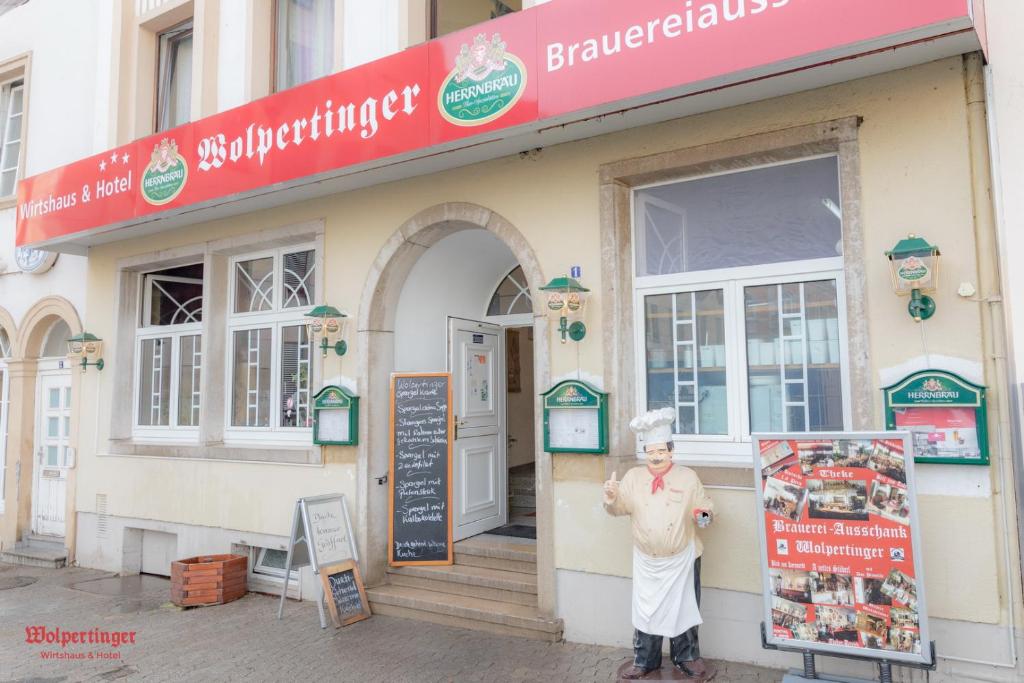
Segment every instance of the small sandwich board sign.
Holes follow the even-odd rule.
[[[333,623],[338,628],[368,618],[371,614],[363,583],[360,576],[358,566],[352,559],[344,562],[321,568],[320,577]]]
[[[358,556],[344,494],[330,494],[319,496],[302,498],[296,501],[291,534],[285,568],[285,577],[290,576],[291,570],[311,566],[316,574],[320,575],[323,583],[323,572],[329,568],[336,571],[338,566],[350,561],[355,568],[351,578],[363,589],[357,566]],[[318,605],[321,627],[326,629],[326,614],[324,610],[324,598],[329,596],[327,584],[322,584]],[[282,589],[277,619],[282,618],[287,590],[287,579]]]

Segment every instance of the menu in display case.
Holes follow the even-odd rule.
[[[608,453],[607,394],[597,390],[581,380],[566,380],[556,385],[542,396],[544,412],[544,443],[546,452],[595,453]]]
[[[910,432],[914,445],[915,461],[923,463],[968,464],[985,465],[989,463],[986,422],[985,388],[969,382],[950,372],[929,370],[913,374],[884,389],[887,429]]]

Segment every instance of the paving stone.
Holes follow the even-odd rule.
[[[252,594],[227,605],[183,610],[167,604],[168,584],[149,580],[141,596],[102,595],[73,589],[71,585],[111,575],[81,568],[53,569],[0,565],[4,577],[21,576],[38,579],[30,585],[0,591],[0,681],[244,681],[324,680],[366,683],[476,682],[613,681],[616,669],[632,654],[624,649],[569,643],[546,643],[378,615],[342,629],[319,629],[316,606],[310,603],[287,602],[284,620],[276,620],[277,598]],[[27,644],[25,628],[35,625],[72,630],[136,631],[136,643],[117,648],[121,659],[63,660],[43,659],[40,652],[61,651],[60,646]],[[722,662],[716,682],[773,683],[781,680],[782,672]],[[71,645],[63,652],[111,651],[103,646]]]

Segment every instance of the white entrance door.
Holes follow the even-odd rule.
[[[71,408],[71,375],[69,370],[56,373],[39,374],[37,398],[36,459],[34,470],[33,529],[35,533],[63,537],[65,533],[67,471],[72,463],[69,450],[69,440]]]
[[[507,487],[505,429],[505,360],[502,328],[496,325],[452,318],[449,322],[449,366],[453,380],[453,406],[456,434],[453,450],[453,532],[456,541],[502,526],[507,523]]]

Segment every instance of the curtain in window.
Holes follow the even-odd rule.
[[[331,74],[334,55],[333,45],[334,23],[334,0],[278,0],[276,22],[276,90],[283,90]]]
[[[193,35],[191,22],[185,25],[168,31],[160,36],[159,74],[157,105],[158,109],[157,126],[159,130],[166,130],[190,121]]]

